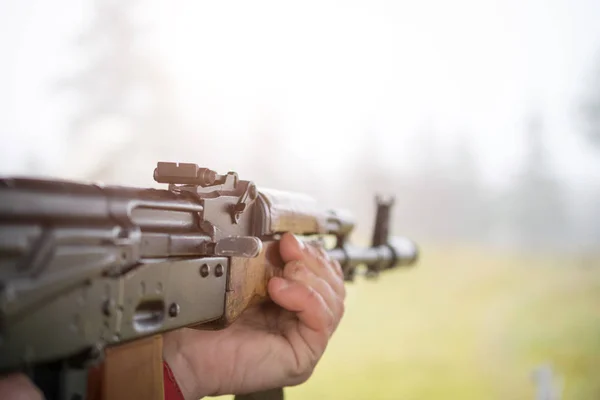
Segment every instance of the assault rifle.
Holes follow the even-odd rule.
[[[350,214],[326,210],[307,195],[271,190],[259,190],[253,182],[239,179],[234,171],[223,175],[195,164],[158,162],[153,179],[168,186],[168,190],[148,189],[25,178],[0,178],[0,372],[26,371],[49,400],[73,400],[93,397],[88,388],[93,384],[102,386],[103,399],[131,398],[162,399],[161,334],[178,328],[223,329],[232,323],[248,307],[268,300],[267,283],[271,277],[281,274],[283,263],[278,252],[278,240],[285,231],[312,238],[333,237],[336,243],[328,248],[329,255],[341,263],[346,280],[353,280],[361,264],[371,277],[394,267],[412,265],[417,259],[417,247],[408,239],[388,236],[392,201],[377,200],[377,211],[371,247],[354,247],[347,241],[355,225]],[[101,366],[92,383],[90,371],[93,366]]]

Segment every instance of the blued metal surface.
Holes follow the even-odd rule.
[[[37,304],[17,315],[12,315],[5,320],[0,347],[0,369],[15,368],[24,362],[31,363],[48,361],[63,357],[76,355],[96,346],[104,347],[189,325],[206,322],[219,318],[224,313],[226,280],[224,275],[209,274],[205,277],[200,275],[201,265],[228,267],[228,259],[220,257],[144,263],[119,277],[100,277]],[[175,303],[180,309],[175,318],[168,315],[167,310]]]
[[[258,256],[262,249],[262,243],[258,238],[250,236],[236,236],[232,237],[224,238],[218,241],[215,246],[215,255],[233,257],[253,258]]]
[[[346,280],[352,280],[354,276],[354,271],[357,266],[362,265],[372,266],[371,273],[378,273],[384,270],[397,267],[413,265],[416,261],[418,256],[418,250],[414,244],[408,239],[400,237],[390,238],[389,244],[374,247],[364,248],[348,245],[341,248],[336,248],[328,251],[329,256],[340,263],[344,272]]]
[[[11,369],[42,361],[69,357],[92,348],[102,347],[160,331],[199,323],[218,318],[223,314],[228,266],[228,258],[215,258],[204,245],[212,240],[200,227],[204,209],[199,196],[162,190],[96,186],[70,182],[27,179],[0,179],[0,369]],[[176,302],[180,310],[175,318],[163,312],[164,321],[158,325],[150,316],[144,320],[141,314],[156,312],[156,306],[169,307]],[[198,270],[201,264],[210,264],[214,261],[224,271],[218,276],[201,277]],[[137,329],[132,322],[143,291],[158,301],[137,311]],[[152,292],[162,290],[162,295]]]

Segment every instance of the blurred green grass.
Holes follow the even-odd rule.
[[[322,399],[372,399],[395,400],[448,399],[534,399],[536,393],[531,373],[540,365],[549,364],[563,385],[563,399],[600,399],[600,257],[517,256],[465,248],[458,249],[422,248],[423,257],[416,268],[386,273],[376,282],[360,280],[348,285],[347,311],[322,360],[310,380],[303,385],[286,389],[286,400]]]

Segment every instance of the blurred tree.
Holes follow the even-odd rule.
[[[172,157],[175,147],[182,144],[177,135],[181,130],[173,105],[169,80],[154,58],[143,51],[137,40],[139,29],[133,24],[136,1],[128,0],[95,0],[93,19],[88,30],[79,36],[77,44],[85,62],[85,67],[72,77],[59,82],[61,87],[75,93],[77,108],[73,117],[70,130],[71,147],[66,165],[78,165],[83,178],[146,183],[151,181],[152,169],[157,157],[166,158]]]
[[[357,219],[357,234],[363,238],[370,238],[376,208],[375,196],[380,195],[386,197],[395,196],[397,200],[402,195],[400,181],[393,170],[385,166],[381,159],[382,149],[386,144],[382,136],[376,132],[365,131],[361,138],[361,145],[348,168],[347,179],[340,183],[340,191],[345,194],[339,197],[343,200],[340,206],[351,210]],[[398,206],[394,206],[394,215],[398,215]],[[391,225],[396,228],[396,223]]]
[[[587,141],[596,151],[600,152],[600,52],[599,50],[592,68],[591,77],[589,83],[585,85],[587,91],[584,96],[581,108],[582,113],[581,123],[582,121],[584,137]],[[600,238],[600,206],[600,185],[590,182],[585,189],[586,204],[583,205],[584,211],[579,213],[580,239],[585,245],[590,246],[595,249]]]
[[[396,178],[399,193],[397,211],[401,226],[418,240],[444,242],[457,240],[452,230],[456,228],[455,220],[460,220],[460,217],[452,214],[452,206],[454,202],[449,177],[451,173],[448,169],[438,143],[438,133],[432,126],[426,125],[420,131],[413,149],[414,170]]]
[[[563,189],[556,178],[545,144],[543,120],[540,114],[532,114],[527,122],[526,131],[526,152],[523,166],[519,175],[514,179],[513,184],[506,196],[506,221],[509,225],[509,232],[512,237],[514,245],[524,249],[536,251],[545,251],[558,250],[568,244],[570,228],[566,205],[563,195]]]
[[[582,111],[584,130],[586,137],[590,143],[600,150],[600,53],[593,67],[590,84],[585,86],[590,90],[585,96],[582,105]]]
[[[490,238],[492,220],[487,188],[485,186],[480,172],[481,170],[469,139],[472,135],[462,134],[454,151],[454,158],[448,169],[448,204],[452,227],[450,234],[457,239],[468,243],[483,242],[488,242]]]
[[[437,136],[433,130],[427,129],[421,132],[416,150],[418,157],[416,174],[403,178],[402,196],[404,201],[403,210],[403,221],[410,225],[409,231],[415,230],[424,239],[446,244],[465,243],[486,243],[490,238],[491,221],[487,190],[480,175],[480,167],[467,133],[460,136],[452,151],[446,153],[449,157],[442,159],[436,140]]]

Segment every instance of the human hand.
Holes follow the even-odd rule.
[[[7,376],[0,378],[0,399],[13,400],[42,400],[43,398],[42,394],[29,378],[22,374],[12,374]]]
[[[283,235],[280,244],[280,252],[285,265],[282,277],[272,277],[268,284],[268,294],[275,304],[262,305],[246,310],[235,323],[222,331],[206,331],[184,328],[164,335],[164,358],[169,365],[186,399],[194,400],[207,396],[226,394],[240,394],[300,384],[309,378],[325,350],[331,336],[337,327],[344,312],[345,289],[341,267],[337,262],[329,259],[325,251],[315,245],[304,244],[290,233]]]

